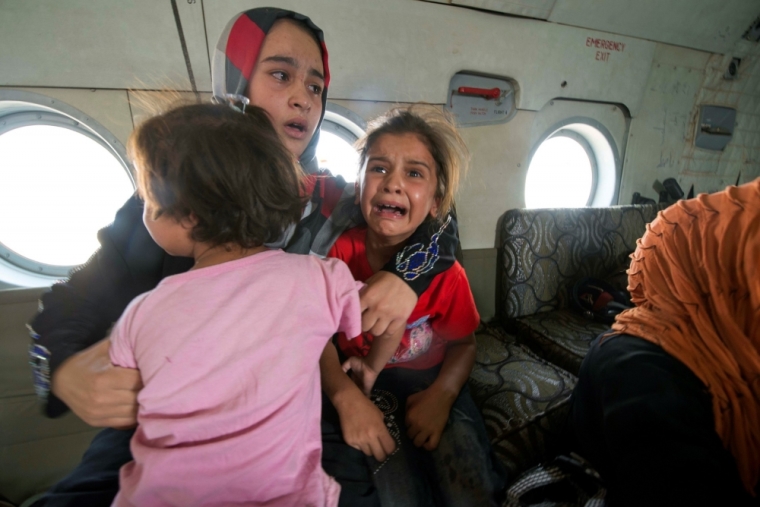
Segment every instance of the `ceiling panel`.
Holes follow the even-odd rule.
[[[754,20],[760,15],[760,2],[755,0],[557,0],[548,21],[625,35],[717,53],[729,52]]]
[[[36,0],[30,1],[0,0],[0,85],[105,88],[162,88],[175,87],[189,91],[190,84],[170,0],[133,0],[128,2],[80,0]],[[190,60],[197,69],[196,78],[201,89],[208,89],[210,78],[203,26],[201,2],[190,4],[185,0],[177,0],[187,37]]]
[[[463,6],[520,16],[546,20],[549,16],[552,10],[556,0],[425,0],[439,3],[443,3]]]

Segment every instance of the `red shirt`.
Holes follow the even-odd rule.
[[[465,338],[477,328],[480,320],[464,269],[456,260],[451,268],[435,276],[427,290],[419,297],[418,302],[408,321],[406,331],[397,351],[386,367],[394,367],[398,366],[415,369],[426,369],[437,365],[443,361],[446,349],[446,342]],[[345,231],[337,240],[327,256],[344,260],[356,280],[365,281],[374,274],[367,258],[365,241],[367,232],[366,225]],[[364,333],[350,341],[341,333],[338,338],[338,346],[345,355],[363,357],[368,354],[373,338],[369,333]]]

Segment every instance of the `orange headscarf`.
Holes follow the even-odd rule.
[[[746,489],[752,494],[760,476],[760,178],[751,183],[709,195],[703,194],[692,200],[681,201],[660,213],[639,241],[629,269],[629,290],[636,307],[621,313],[612,327],[615,332],[637,336],[656,344],[688,367],[708,388],[712,398],[716,432],[736,460],[741,479]]]

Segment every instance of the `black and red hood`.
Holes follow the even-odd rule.
[[[324,115],[330,78],[328,62],[328,54],[322,30],[307,17],[296,12],[270,7],[246,10],[232,18],[226,26],[219,39],[214,52],[212,68],[212,89],[215,97],[223,98],[229,95],[244,95],[265,37],[277,20],[284,18],[290,18],[304,23],[313,33],[319,42],[323,61],[325,82],[322,94],[322,112],[317,129],[313,137],[300,158],[300,162],[305,171],[310,173],[317,171],[316,150],[319,139],[319,129]]]

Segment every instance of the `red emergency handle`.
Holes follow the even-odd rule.
[[[487,100],[492,99],[498,99],[501,95],[501,90],[498,88],[487,89],[483,88],[467,87],[463,86],[456,89],[459,94],[480,96],[486,98]]]

